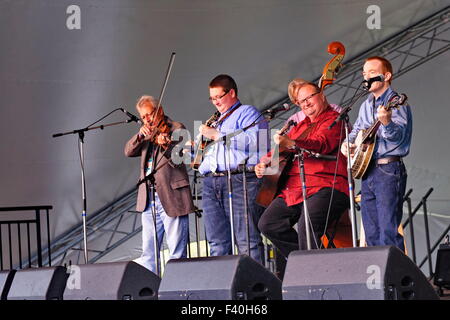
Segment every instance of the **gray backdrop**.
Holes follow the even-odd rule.
[[[0,111],[1,160],[0,206],[53,204],[51,227],[52,237],[56,236],[81,221],[81,180],[77,135],[52,138],[52,134],[85,127],[114,109],[122,107],[134,113],[136,99],[143,94],[159,95],[171,52],[177,54],[163,103],[166,114],[193,129],[195,120],[204,121],[215,111],[208,101],[208,82],[218,73],[228,73],[237,80],[241,100],[261,108],[272,103],[285,95],[288,82],[296,76],[311,80],[320,74],[325,63],[332,57],[325,50],[330,41],[341,41],[347,48],[346,60],[448,5],[448,1],[421,1],[303,0],[194,1],[96,0],[0,0]],[[450,52],[448,52],[394,81],[394,89],[408,94],[414,117],[414,133],[411,154],[405,159],[409,173],[408,188],[413,187],[413,206],[430,187],[436,188],[429,200],[429,210],[442,216],[434,219],[436,237],[448,225],[450,170],[447,121],[450,117],[448,81]],[[138,178],[139,160],[124,158],[123,145],[138,128],[135,123],[86,132],[85,148],[88,215],[131,188]],[[367,29],[368,5],[378,5],[381,9],[381,30]],[[71,22],[74,14],[65,12],[71,4],[79,5],[81,29],[69,30],[67,22]],[[124,114],[116,112],[101,123],[107,123],[126,119]]]

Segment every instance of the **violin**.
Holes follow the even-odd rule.
[[[151,131],[152,133],[149,138],[149,141],[153,143],[153,144],[157,144],[162,146],[164,147],[170,144],[170,140],[169,140],[163,144],[162,145],[158,143],[158,136],[161,134],[169,134],[170,132],[170,127],[166,120],[163,109],[160,105],[158,108],[154,109],[154,110],[150,116],[152,120],[147,124],[146,125]]]

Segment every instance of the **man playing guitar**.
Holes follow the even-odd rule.
[[[385,108],[397,93],[392,90],[390,86],[393,74],[391,63],[383,57],[369,57],[363,67],[363,76],[368,85],[369,95],[360,108],[358,117],[349,136],[351,157],[357,148],[355,141],[359,131],[369,128],[377,121],[382,122],[376,133],[376,139],[372,158],[362,178],[361,189],[361,212],[367,245],[371,246],[380,245],[394,245],[405,251],[403,237],[398,232],[398,227],[401,222],[403,211],[403,197],[405,192],[407,176],[405,167],[402,160],[409,152],[412,133],[412,117],[410,105],[402,106],[396,109]],[[341,147],[341,152],[347,157],[347,145],[344,141]]]
[[[324,94],[317,85],[307,82],[295,84],[296,90],[294,103],[299,106],[306,116],[304,120],[297,124],[287,135],[283,135],[279,131],[274,137],[274,141],[279,146],[280,154],[289,153],[293,156],[297,148],[324,155],[333,156],[334,160],[327,160],[322,157],[316,158],[305,151],[301,151],[304,155],[304,162],[307,204],[311,225],[311,249],[317,249],[321,247],[321,238],[327,228],[327,224],[337,221],[349,205],[346,163],[345,158],[338,153],[343,137],[341,133],[343,123],[340,122],[330,130],[328,128],[339,114],[331,108]],[[283,180],[279,185],[275,195],[261,217],[258,226],[261,231],[277,248],[286,260],[290,252],[300,249],[304,250],[308,249],[307,229],[304,216],[304,199],[302,193],[302,182],[299,176],[299,159],[290,159],[282,176]],[[262,158],[255,168],[255,172],[258,178],[262,178],[267,175],[270,168],[271,154]],[[280,269],[279,278],[283,278],[284,264]],[[293,228],[298,222],[298,232]]]

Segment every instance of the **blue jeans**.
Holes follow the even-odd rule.
[[[166,239],[169,250],[170,259],[187,258],[188,228],[188,215],[176,217],[168,217],[155,191],[156,223],[158,245],[158,249],[162,247],[164,234],[166,234]],[[140,264],[151,271],[156,273],[156,260],[154,242],[154,225],[151,205],[150,201],[146,208],[142,213],[142,255],[134,261]]]
[[[207,240],[210,246],[210,255],[215,256],[228,255],[232,254],[231,230],[227,176],[221,177],[205,177],[203,181],[202,203]],[[250,253],[249,255],[247,244],[247,227],[244,209],[244,199],[243,178],[242,174],[235,174],[231,176],[232,184],[232,188],[233,220],[235,241],[239,254],[246,254],[250,256],[258,262],[262,263],[262,240],[257,226],[259,218],[262,212],[262,208],[255,203],[256,196],[260,186],[261,182],[254,173],[248,173],[246,177],[247,183],[248,220],[249,234]]]
[[[368,246],[384,245],[394,245],[404,251],[405,250],[403,238],[398,232],[398,228],[401,222],[403,213],[403,198],[405,193],[407,176],[404,164],[400,161],[379,165],[371,164],[362,180],[361,191],[361,208],[362,220],[365,232],[366,240]]]

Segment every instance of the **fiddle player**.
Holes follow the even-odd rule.
[[[406,188],[407,173],[402,158],[409,154],[412,134],[412,117],[410,105],[401,106],[397,109],[386,110],[384,107],[392,96],[397,94],[390,86],[393,75],[392,64],[384,58],[375,56],[366,59],[363,68],[363,76],[366,81],[382,75],[381,80],[371,83],[368,97],[361,105],[357,119],[349,136],[351,155],[357,147],[354,143],[358,132],[369,127],[378,119],[381,123],[376,135],[377,139],[373,156],[365,173],[362,178],[361,187],[361,213],[367,246],[384,245],[393,245],[405,251],[403,236],[397,231],[401,222],[403,213],[403,199]],[[347,157],[347,145],[344,141],[341,148],[342,153]]]
[[[286,136],[274,134],[274,142],[280,146],[280,153],[286,153],[291,156],[296,153],[295,148],[300,148],[324,155],[336,155],[338,160],[328,160],[312,157],[303,151],[307,201],[307,205],[311,223],[311,249],[318,249],[320,245],[320,238],[325,232],[327,225],[338,219],[349,206],[346,160],[338,151],[343,138],[342,131],[343,122],[337,123],[332,129],[328,129],[339,114],[331,108],[319,87],[312,83],[303,81],[291,83],[294,94],[293,102],[301,108],[306,118],[291,129]],[[284,257],[281,262],[279,278],[282,278],[287,257],[291,251],[307,249],[306,228],[304,216],[304,201],[302,191],[302,184],[299,174],[299,162],[298,158],[288,163],[283,175],[284,179],[279,186],[278,194],[265,210],[258,224],[260,230],[274,244]],[[271,159],[269,154],[261,159],[255,168],[257,177],[262,178],[269,166]],[[298,224],[298,233],[294,228],[294,224]]]
[[[188,214],[195,211],[187,171],[184,164],[174,164],[170,158],[172,149],[180,141],[171,141],[170,136],[175,130],[185,128],[183,124],[172,120],[163,114],[162,109],[157,113],[158,100],[151,96],[142,96],[137,103],[136,108],[143,123],[139,131],[126,143],[124,152],[127,157],[141,157],[140,166],[140,176],[141,180],[150,175],[154,176],[155,188],[156,232],[158,243],[158,248],[161,248],[164,234],[169,248],[170,259],[183,258],[187,257],[188,231]],[[139,185],[136,210],[142,212],[142,255],[134,261],[142,265],[151,271],[156,272],[156,257],[154,245],[154,234],[155,234],[152,211],[149,179]],[[153,123],[162,123],[166,130],[158,130]],[[164,116],[164,122],[160,122],[159,116]]]
[[[236,245],[240,254],[247,254],[262,264],[262,240],[257,225],[262,208],[256,204],[255,200],[260,184],[254,172],[254,165],[258,162],[259,154],[266,154],[268,149],[267,123],[263,122],[227,140],[227,146],[220,140],[226,135],[248,126],[258,120],[262,120],[261,114],[254,106],[242,104],[238,97],[238,89],[235,80],[228,75],[221,74],[215,77],[209,84],[209,100],[221,114],[213,128],[202,124],[199,129],[201,135],[216,142],[213,146],[206,150],[203,160],[199,167],[199,172],[204,175],[202,195],[202,203],[206,233],[210,248],[211,257],[232,254],[232,248],[229,200],[227,178],[228,168],[231,172],[233,220],[233,228]],[[247,231],[244,206],[243,171],[243,166],[246,166],[247,195],[248,201],[249,240],[247,243]]]

